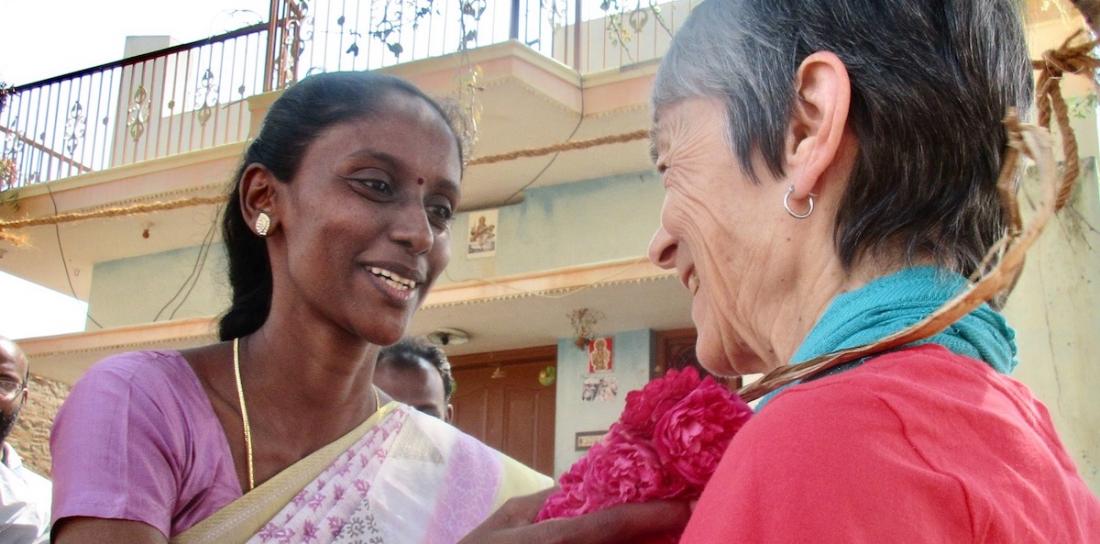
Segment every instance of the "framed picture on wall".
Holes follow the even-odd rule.
[[[614,368],[613,351],[613,337],[601,337],[590,340],[587,345],[588,359],[588,373],[592,374],[613,372]]]
[[[467,258],[482,258],[495,256],[497,241],[497,231],[498,209],[471,212],[469,216],[469,229],[467,233]]]
[[[608,431],[587,431],[585,432],[579,432],[575,433],[575,451],[586,451],[601,441]]]
[[[618,395],[618,384],[615,375],[606,374],[604,375],[591,375],[585,378],[582,384],[582,391],[581,398],[582,402],[611,401],[616,399]]]

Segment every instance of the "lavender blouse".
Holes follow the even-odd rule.
[[[75,386],[56,417],[51,437],[52,471],[54,486],[52,515],[55,526],[60,519],[78,516],[139,521],[153,526],[171,539],[242,495],[224,431],[199,380],[185,359],[176,351],[149,351],[128,353],[110,357],[94,366]]]

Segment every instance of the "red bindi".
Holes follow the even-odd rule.
[[[424,178],[417,178],[417,181],[418,185],[423,185],[425,182]]]

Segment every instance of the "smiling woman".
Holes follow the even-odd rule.
[[[235,176],[223,223],[233,297],[220,323],[221,343],[185,351],[129,353],[102,361],[76,385],[57,418],[51,442],[55,483],[54,534],[56,542],[241,542],[252,539],[328,541],[369,535],[390,542],[456,542],[510,496],[549,487],[551,481],[441,422],[388,399],[372,383],[379,347],[397,342],[448,260],[451,218],[460,198],[461,144],[440,106],[407,82],[388,76],[360,72],[315,75],[290,88],[275,102]]]
[[[660,225],[649,250],[653,263],[677,271],[691,292],[699,360],[719,375],[763,372],[877,341],[924,319],[964,290],[986,254],[1010,225],[996,185],[1009,144],[1002,123],[1007,111],[1026,112],[1032,99],[1031,69],[1016,0],[831,0],[709,0],[698,7],[675,39],[656,76],[653,91],[655,151],[667,190]],[[1082,481],[1042,404],[1023,385],[1005,376],[1017,365],[1015,334],[994,306],[982,305],[937,335],[849,363],[765,397],[752,420],[739,431],[699,500],[682,542],[1092,542],[1100,532],[1100,504]]]
[[[996,183],[1003,164],[1012,158],[1002,121],[1010,108],[1024,115],[1032,99],[1031,69],[1016,0],[708,0],[696,7],[663,58],[653,84],[654,155],[665,186],[664,205],[648,254],[656,266],[675,271],[690,293],[700,363],[712,372],[727,375],[767,371],[875,342],[924,319],[968,288],[967,279],[1010,225]],[[1100,503],[1081,479],[1046,410],[1026,387],[1006,376],[1016,364],[1015,334],[994,306],[982,305],[933,337],[881,351],[765,396],[752,419],[737,432],[692,512],[680,543],[1096,542],[1100,531]],[[479,542],[543,542],[533,537],[545,524],[482,533]],[[579,525],[556,525],[559,541],[584,542],[566,530]]]

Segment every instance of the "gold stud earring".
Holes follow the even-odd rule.
[[[266,237],[269,231],[271,222],[270,216],[265,212],[261,211],[258,215],[254,225],[255,227],[256,234],[261,237]]]

